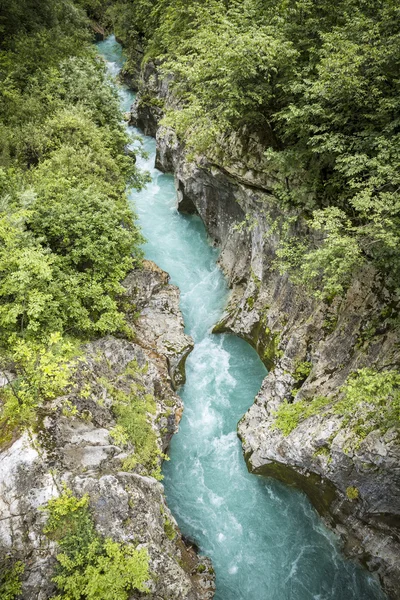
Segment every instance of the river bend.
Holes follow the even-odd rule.
[[[180,215],[177,210],[173,177],[155,170],[155,139],[142,135],[136,128],[128,127],[129,134],[141,136],[148,158],[138,158],[138,166],[151,172],[151,183],[141,192],[131,191],[130,197],[147,241],[144,247],[145,255],[170,274],[172,283],[179,286],[186,331],[195,340],[195,347],[187,361],[187,382],[180,392],[185,408],[179,432],[172,440],[169,462],[164,462],[165,490],[168,503],[183,533],[197,542],[201,551],[212,559],[216,573],[216,600],[381,600],[385,598],[373,576],[342,556],[335,537],[325,527],[305,495],[272,479],[264,479],[248,473],[236,433],[237,422],[250,406],[266,374],[265,368],[254,350],[241,339],[228,335],[212,335],[209,330],[220,318],[228,296],[226,281],[217,265],[218,251],[210,245],[200,217]],[[97,46],[106,61],[111,75],[117,75],[123,63],[121,47],[112,36]],[[122,110],[128,111],[135,95],[125,87],[119,87]]]

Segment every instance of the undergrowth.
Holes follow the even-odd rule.
[[[305,399],[292,403],[284,402],[274,414],[275,418],[272,428],[281,430],[284,436],[288,435],[303,421],[310,417],[324,413],[337,415],[342,417],[340,427],[351,430],[353,446],[357,447],[370,432],[378,430],[383,436],[389,429],[398,430],[400,423],[400,374],[394,370],[379,372],[370,368],[364,368],[350,375],[344,386],[340,390],[340,396],[330,398],[319,396],[312,399]]]
[[[50,500],[46,507],[50,515],[44,532],[52,540],[56,541],[61,551],[57,556],[58,565],[53,580],[57,585],[58,593],[53,600],[128,600],[133,590],[148,592],[146,582],[150,579],[149,568],[149,556],[146,549],[137,549],[131,544],[122,544],[100,536],[96,531],[89,507],[89,497],[86,495],[79,499],[74,496],[71,490],[65,488],[60,497]]]
[[[148,474],[161,481],[160,458],[163,456],[158,445],[157,432],[152,428],[151,418],[156,412],[156,403],[154,397],[150,394],[145,393],[145,389],[137,380],[140,369],[135,360],[130,364],[125,372],[125,376],[131,377],[127,389],[123,390],[110,382],[106,383],[107,391],[113,399],[113,412],[116,418],[117,425],[111,431],[112,438],[118,445],[123,446],[130,444],[134,445],[134,453],[127,457],[123,464],[123,469],[129,471],[139,466]]]
[[[16,600],[22,589],[21,579],[20,578],[24,570],[24,565],[19,561],[13,561],[10,556],[0,561],[0,598],[3,600]]]

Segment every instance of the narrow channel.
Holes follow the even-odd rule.
[[[195,340],[195,348],[187,362],[187,382],[179,392],[186,405],[179,432],[172,440],[169,462],[164,463],[164,484],[168,503],[183,533],[195,541],[202,552],[212,559],[216,573],[216,600],[381,600],[385,597],[374,577],[352,562],[343,558],[334,535],[327,530],[305,495],[272,479],[259,478],[248,473],[236,433],[237,422],[250,406],[266,374],[265,368],[254,350],[238,337],[227,335],[211,335],[210,328],[219,320],[228,297],[226,281],[217,265],[218,251],[210,245],[204,226],[197,216],[182,216],[177,210],[173,176],[163,174],[154,168],[155,141],[129,126],[131,135],[140,135],[149,158],[138,158],[138,165],[151,173],[151,182],[143,192],[131,192],[130,196],[146,240],[145,255],[170,274],[172,283],[180,287],[182,308],[187,332]],[[110,73],[116,76],[123,63],[121,47],[113,36],[98,44],[99,51],[107,61]],[[134,93],[120,86],[121,107],[127,112],[134,99]]]

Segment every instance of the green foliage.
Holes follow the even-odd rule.
[[[355,272],[367,261],[373,261],[392,289],[399,290],[400,272],[400,162],[399,145],[400,80],[398,76],[400,61],[400,8],[396,0],[340,0],[333,5],[328,1],[288,0],[166,0],[118,0],[111,8],[119,29],[129,48],[135,49],[138,41],[145,46],[146,57],[161,59],[163,72],[172,75],[171,85],[178,101],[167,111],[166,122],[174,127],[192,153],[205,152],[214,157],[225,152],[224,142],[231,131],[240,131],[246,142],[255,132],[264,145],[267,169],[275,181],[274,193],[284,210],[293,208],[310,229],[300,242],[294,228],[278,252],[279,269],[288,272],[295,282],[303,284],[320,298],[328,299],[345,292]]]
[[[77,600],[127,600],[133,590],[148,592],[146,583],[149,579],[149,557],[146,549],[135,549],[131,544],[121,544],[108,539],[101,538],[96,532],[89,508],[89,498],[86,494],[80,500],[73,496],[71,490],[65,488],[60,497],[48,501],[49,518],[45,530],[46,535],[51,539],[56,540],[62,552],[57,556],[58,566],[54,580],[60,593],[54,599]]]
[[[125,184],[140,186],[144,180],[137,172],[131,159],[123,153],[127,141],[119,123],[114,121],[118,113],[117,101],[98,66],[90,60],[72,59],[61,65],[60,71],[55,76],[53,68],[46,93],[51,98],[54,111],[41,123],[21,127],[17,137],[9,128],[10,147],[22,169],[27,163],[36,167],[20,174],[25,182],[26,192],[13,189],[15,178],[3,171],[3,201],[5,209],[0,222],[0,272],[4,273],[0,293],[0,322],[3,314],[4,331],[36,332],[45,328],[51,331],[72,327],[79,333],[96,334],[124,329],[124,319],[118,307],[118,297],[123,292],[120,282],[141,255],[138,249],[142,239],[136,227],[125,196]],[[89,89],[95,89],[96,72],[98,85],[107,91],[102,95],[96,91],[91,99]],[[61,92],[64,96],[63,101],[56,99]],[[71,92],[75,80],[76,90]]]
[[[49,332],[69,330],[90,335],[124,329],[124,319],[117,304],[122,291],[120,282],[141,256],[139,247],[142,240],[125,195],[126,185],[141,187],[146,180],[137,170],[131,158],[124,153],[129,140],[124,130],[116,91],[107,79],[105,67],[88,44],[84,17],[71,2],[56,3],[48,0],[45,17],[39,12],[37,22],[32,16],[32,30],[8,30],[9,39],[1,56],[0,83],[0,139],[2,150],[0,157],[0,269],[2,284],[0,290],[0,324],[5,338],[14,331],[35,337],[45,329]],[[29,16],[30,7],[25,0],[14,0],[3,20],[11,27],[12,15],[19,15],[26,8]],[[76,20],[67,21],[72,13]]]
[[[262,360],[266,365],[268,369],[272,369],[275,364],[276,364],[277,360],[283,356],[283,351],[279,349],[280,339],[280,333],[272,332],[269,327],[265,327],[264,331],[265,339],[265,345],[262,356]],[[261,334],[262,328],[261,331],[256,334],[258,338]]]
[[[105,66],[91,46],[84,14],[72,1],[45,0],[38,6],[28,0],[12,0],[0,6],[0,29],[4,32],[0,44],[0,368],[13,372],[18,377],[1,391],[0,439],[7,443],[20,428],[35,425],[37,408],[67,390],[70,381],[72,348],[83,339],[112,332],[129,333],[123,313],[121,299],[124,292],[121,282],[132,267],[140,263],[142,239],[125,194],[127,185],[140,188],[147,178],[138,171],[131,157],[126,155],[125,148],[129,140],[123,125],[117,92],[107,77]],[[73,408],[66,406],[65,411],[73,414]]]
[[[370,368],[364,368],[351,375],[342,389],[343,397],[334,406],[334,412],[344,417],[343,424],[351,428],[355,435],[357,444],[371,431],[378,430],[384,434],[390,429],[399,430],[400,424],[400,374],[395,370],[391,370],[379,372]]]
[[[20,561],[12,561],[11,558],[6,558],[0,561],[0,596],[2,600],[16,600],[22,590],[22,585],[20,579],[25,567]]]
[[[314,216],[310,225],[315,232],[321,232],[321,243],[316,246],[311,243],[307,244],[303,241],[295,240],[291,237],[284,237],[277,251],[277,266],[281,273],[289,272],[293,282],[305,286],[313,291],[317,298],[329,300],[345,291],[350,283],[355,271],[363,262],[361,250],[356,239],[349,234],[350,222],[346,220],[343,211],[334,207],[321,211],[314,211]]]
[[[113,410],[118,424],[111,430],[111,435],[115,443],[121,446],[132,444],[135,452],[124,460],[123,470],[132,470],[138,467],[144,470],[144,472],[158,479],[162,479],[160,468],[160,458],[162,454],[158,446],[157,435],[152,426],[151,415],[156,413],[156,405],[154,397],[144,393],[144,390],[134,381],[129,384],[129,389],[125,391],[108,382],[107,387],[108,392],[113,399]],[[131,365],[131,369],[135,375],[135,370]]]
[[[346,495],[349,500],[355,500],[359,498],[359,491],[357,487],[350,486],[346,488]]]
[[[166,518],[164,522],[164,531],[169,540],[174,540],[176,536],[176,532],[175,528],[169,519]]]
[[[317,397],[311,400],[303,399],[293,403],[283,402],[275,413],[275,417],[272,428],[281,430],[284,436],[288,435],[297,427],[300,422],[318,414],[322,411],[325,411],[327,406],[331,403],[331,399],[324,397]]]
[[[50,335],[46,343],[37,343],[19,339],[14,344],[10,359],[14,365],[16,378],[9,381],[8,385],[0,389],[0,399],[2,406],[2,411],[0,417],[0,442],[7,442],[11,437],[14,431],[34,425],[36,421],[37,408],[42,404],[55,398],[65,392],[70,384],[72,372],[75,363],[73,359],[77,349],[73,343],[62,339],[59,333]]]
[[[142,377],[146,374],[148,367],[147,363],[141,368],[135,360],[128,364],[123,373],[117,377],[102,377],[99,381],[106,388],[109,395],[113,399],[112,409],[117,423],[110,432],[113,441],[119,446],[124,447],[125,451],[130,453],[124,461],[122,467],[126,471],[135,470],[161,480],[161,459],[168,459],[160,450],[158,443],[158,436],[153,426],[154,417],[157,408],[154,396],[146,393]]]
[[[311,371],[312,367],[312,363],[307,361],[305,361],[297,364],[295,370],[293,374],[294,379],[298,382],[303,382],[309,375]]]
[[[334,398],[317,397],[312,399],[305,399],[292,403],[283,402],[275,413],[273,428],[280,429],[285,436],[289,435],[298,425],[301,421],[318,414],[334,414],[342,417],[340,427],[345,428],[352,433],[351,444],[357,447],[368,434],[373,431],[379,431],[383,436],[389,429],[398,433],[400,426],[400,374],[394,370],[378,372],[370,368],[364,368],[350,375],[346,383],[341,389],[341,395]]]
[[[192,28],[196,27],[196,35],[173,46],[173,57],[164,63],[164,71],[174,73],[174,90],[182,101],[180,109],[167,113],[166,123],[174,126],[178,135],[196,151],[205,151],[218,141],[219,137],[227,131],[247,125],[254,127],[268,127],[263,111],[267,112],[272,104],[281,102],[280,98],[281,88],[276,86],[275,74],[279,71],[284,79],[295,54],[292,45],[269,27],[248,21],[243,23],[234,12],[226,14],[221,3],[207,2],[193,17]],[[169,9],[170,13],[179,11],[173,3]]]

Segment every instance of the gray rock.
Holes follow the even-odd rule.
[[[322,396],[332,397],[337,394],[351,372],[364,367],[382,369],[400,365],[399,334],[388,326],[373,329],[374,324],[382,322],[382,312],[390,296],[383,286],[378,273],[370,266],[365,267],[354,280],[347,293],[330,304],[318,301],[272,268],[280,238],[270,225],[277,217],[288,218],[296,213],[282,213],[271,191],[277,179],[263,153],[266,140],[244,130],[221,139],[220,148],[206,156],[188,160],[173,131],[161,126],[157,131],[157,168],[174,173],[179,210],[199,213],[212,239],[221,247],[220,263],[233,290],[225,313],[214,332],[231,331],[242,337],[254,347],[270,371],[253,405],[238,425],[249,469],[257,473],[274,476],[304,489],[330,527],[343,539],[347,553],[378,573],[391,598],[400,598],[399,536],[400,532],[400,450],[398,430],[382,435],[374,430],[355,450],[350,441],[351,431],[344,427],[340,416],[325,411],[300,423],[287,437],[273,427],[274,413],[284,401],[298,400]],[[145,71],[141,84],[141,94],[148,92],[170,104],[175,102],[168,90],[168,81],[161,81],[153,64],[149,72]],[[313,364],[310,373],[300,381],[294,377],[297,365],[305,362]],[[301,221],[294,232],[300,237],[307,233],[307,225]],[[357,487],[359,498],[351,500],[346,491]],[[153,135],[160,116],[154,112]],[[141,111],[140,98],[135,110]]]
[[[185,382],[185,360],[193,348],[193,340],[184,333],[184,325],[179,306],[179,288],[168,283],[170,276],[150,261],[144,261],[144,269],[135,271],[127,277],[124,283],[129,298],[140,310],[140,315],[135,321],[134,326],[141,343],[145,348],[165,357],[167,361],[168,372],[174,389],[176,389]],[[138,289],[140,297],[138,299]]]
[[[52,580],[58,547],[42,533],[48,516],[43,508],[48,501],[60,494],[65,483],[78,496],[89,494],[91,511],[98,533],[119,542],[131,543],[149,550],[151,577],[149,600],[211,600],[214,594],[214,576],[210,563],[185,546],[175,521],[165,502],[162,484],[144,473],[142,466],[138,464],[134,472],[123,471],[123,460],[136,449],[130,444],[125,448],[117,447],[110,433],[115,424],[110,383],[122,392],[129,390],[133,379],[128,368],[135,363],[134,381],[141,393],[154,395],[157,413],[150,415],[160,451],[165,451],[172,435],[177,431],[183,408],[182,402],[170,386],[183,382],[184,362],[193,345],[191,339],[183,333],[183,321],[179,308],[179,294],[177,288],[168,284],[168,276],[152,263],[146,262],[143,269],[132,273],[126,280],[127,296],[134,305],[131,311],[139,313],[130,321],[136,337],[134,342],[109,336],[90,343],[84,348],[85,360],[80,362],[74,377],[75,383],[70,393],[42,408],[43,416],[37,433],[25,432],[0,454],[0,557],[11,555],[24,563],[22,600],[46,600],[56,593]],[[166,519],[173,525],[177,533],[174,539],[166,534]],[[141,594],[132,594],[131,599],[142,598]],[[205,563],[207,567],[199,572],[197,568]]]

